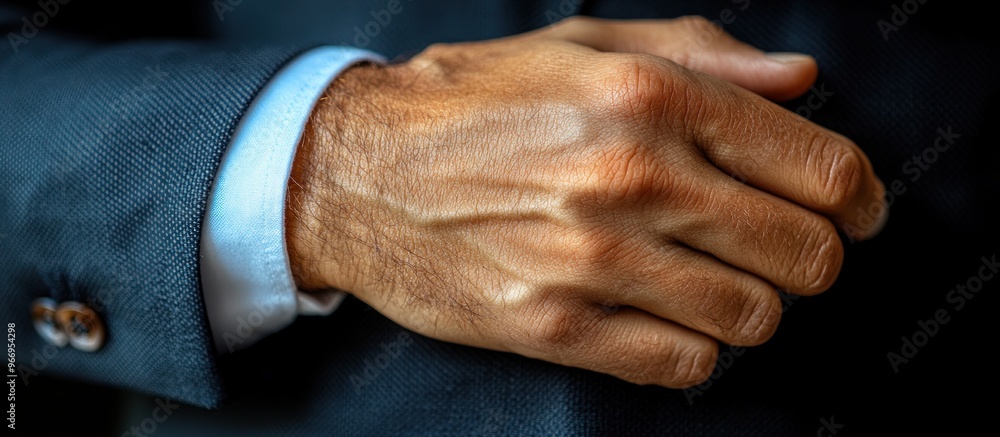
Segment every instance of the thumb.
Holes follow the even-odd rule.
[[[793,53],[766,53],[733,37],[711,22],[701,17],[684,17],[671,20],[612,21],[589,18],[575,18],[566,20],[544,31],[543,35],[564,39],[602,51],[615,52],[644,53],[663,57],[693,70],[708,74],[735,84],[767,98],[779,101],[791,100],[805,93],[816,80],[818,68],[814,59],[808,55]]]

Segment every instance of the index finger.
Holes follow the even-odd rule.
[[[828,217],[851,239],[867,239],[877,234],[885,224],[889,212],[884,200],[885,187],[875,174],[868,157],[854,142],[843,136],[813,123],[750,92],[705,75],[696,74],[694,80],[702,82],[694,88],[712,92],[712,96],[700,96],[704,106],[692,127],[694,139],[709,161],[734,177],[750,185],[784,198]]]

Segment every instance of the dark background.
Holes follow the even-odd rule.
[[[951,289],[976,274],[982,258],[1000,253],[998,222],[1000,149],[990,129],[996,125],[1000,50],[994,17],[979,5],[929,0],[885,41],[875,22],[891,19],[893,1],[796,2],[752,0],[724,30],[767,51],[799,51],[815,55],[822,69],[818,82],[836,94],[812,113],[811,120],[854,139],[869,155],[882,181],[903,180],[908,191],[894,199],[888,228],[873,241],[846,245],[847,252],[841,278],[830,291],[820,296],[793,300],[774,339],[737,357],[690,406],[683,392],[656,388],[626,389],[613,378],[598,375],[590,387],[605,403],[584,408],[620,408],[620,415],[592,430],[596,434],[619,434],[634,422],[658,423],[648,405],[667,405],[669,411],[708,419],[748,402],[788,413],[800,421],[781,428],[811,435],[831,416],[844,426],[838,436],[929,431],[939,426],[958,432],[994,424],[991,400],[996,393],[995,349],[998,278],[990,281],[960,311],[945,299]],[[370,20],[369,11],[386,7],[384,1],[359,1],[344,5],[319,1],[243,2],[219,21],[210,1],[130,2],[75,0],[64,6],[44,31],[64,31],[112,42],[135,38],[192,39],[214,44],[286,44],[351,43],[355,27]],[[306,408],[304,396],[326,370],[319,365],[332,356],[355,362],[392,332],[375,312],[353,300],[329,318],[302,318],[290,328],[253,348],[222,358],[234,405],[229,411],[250,411],[248,424],[266,423],[272,411]],[[433,42],[492,38],[548,25],[545,12],[558,9],[558,2],[404,2],[405,9],[367,48],[400,60]],[[40,376],[18,389],[18,423],[56,434],[69,433],[83,425],[117,436],[148,400],[107,388]],[[578,12],[612,18],[648,18],[696,15],[718,18],[722,9],[739,7],[729,1],[585,1]],[[479,351],[417,338],[418,345],[440,352],[442,367],[449,362],[492,369],[518,366],[525,358]],[[886,354],[900,351],[903,336],[911,337],[938,309],[946,309],[952,319],[896,373]],[[902,171],[904,163],[934,143],[937,129],[950,127],[962,137],[915,181]],[[210,422],[217,414],[185,406],[182,411],[197,421]],[[29,13],[38,10],[33,1],[20,1]],[[785,105],[793,111],[807,102],[803,99]],[[585,371],[552,369],[554,376]],[[491,429],[502,433],[504,416]],[[768,421],[768,416],[738,419]]]

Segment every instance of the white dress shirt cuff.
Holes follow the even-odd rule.
[[[284,216],[286,191],[296,149],[315,103],[338,74],[354,64],[365,61],[384,62],[378,55],[358,49],[338,47],[320,47],[300,55],[277,73],[254,100],[238,126],[221,162],[209,199],[201,237],[201,273],[203,294],[217,350],[224,353],[244,348],[290,324],[298,314],[330,314],[344,298],[343,293],[309,295],[298,291],[292,277],[285,242]]]

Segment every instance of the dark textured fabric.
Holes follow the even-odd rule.
[[[786,406],[751,393],[707,397],[691,408],[681,391],[649,387],[636,387],[604,375],[557,366],[511,354],[490,352],[431,340],[404,330],[361,303],[350,298],[333,318],[304,318],[285,331],[268,338],[256,347],[222,358],[222,369],[232,390],[232,401],[217,412],[183,407],[156,428],[156,435],[272,435],[295,436],[326,435],[425,435],[475,436],[483,435],[538,436],[569,435],[795,435],[811,426],[811,419],[804,429]],[[134,414],[117,427],[124,431],[149,416],[156,403],[151,400],[133,408]]]
[[[0,144],[0,219],[2,320],[19,326],[18,354],[29,385],[32,370],[166,396],[203,406],[215,406],[222,395],[199,284],[199,231],[209,188],[220,158],[236,124],[256,92],[293,51],[272,49],[211,49],[202,44],[158,43],[152,42],[102,46],[55,34],[53,29],[45,29],[15,52],[7,45],[0,66],[0,105],[3,109]],[[110,332],[105,347],[95,354],[65,348],[52,353],[31,330],[29,302],[43,296],[86,303],[98,310]],[[35,352],[43,357],[33,362]]]
[[[5,132],[1,181],[10,186],[51,179],[47,162],[72,162],[74,196],[40,191],[39,204],[20,203],[20,212],[5,208],[19,196],[4,191],[1,269],[16,265],[12,282],[3,283],[4,317],[26,318],[27,301],[50,290],[83,299],[93,295],[111,299],[112,336],[134,331],[127,350],[114,357],[64,352],[53,368],[57,374],[178,397],[179,386],[215,392],[214,377],[223,376],[231,399],[219,411],[183,405],[155,428],[158,435],[830,435],[823,422],[843,424],[837,435],[900,434],[946,424],[957,434],[989,421],[993,413],[970,395],[996,392],[995,366],[989,357],[999,280],[990,282],[959,310],[947,298],[949,291],[976,273],[981,257],[998,253],[997,212],[1000,153],[990,129],[996,119],[1000,53],[989,15],[956,2],[927,1],[885,40],[876,22],[893,19],[892,1],[712,0],[708,1],[572,0],[528,1],[401,1],[404,9],[363,46],[393,58],[414,53],[432,42],[491,38],[526,31],[575,12],[613,18],[667,18],[692,14],[720,20],[727,9],[734,15],[724,30],[765,50],[810,52],[820,61],[819,87],[834,94],[812,109],[806,96],[785,106],[853,139],[866,151],[886,184],[899,179],[907,191],[894,197],[890,224],[879,238],[859,245],[846,242],[847,257],[838,283],[825,295],[790,300],[779,331],[768,344],[735,354],[724,344],[717,373],[696,392],[638,387],[605,376],[515,356],[447,344],[409,334],[401,344],[402,329],[352,299],[329,318],[306,318],[248,350],[220,358],[219,373],[211,373],[206,334],[193,272],[182,284],[165,280],[189,260],[198,229],[196,217],[176,226],[184,210],[199,210],[222,140],[211,142],[212,153],[180,155],[135,147],[148,129],[169,130],[171,117],[141,128],[107,130],[108,146],[88,159],[63,159],[50,138],[81,129],[65,120],[78,112],[67,104],[47,113],[41,105],[22,117],[15,110],[41,97],[84,107],[102,104],[58,96],[139,82],[142,76],[56,74],[67,69],[42,57],[32,57],[27,90],[2,81]],[[232,43],[349,43],[388,1],[243,1],[220,21],[205,1],[191,22],[216,23],[198,31]],[[185,81],[172,73],[170,91],[154,95],[181,113],[227,111],[229,123],[239,117],[231,83],[211,84],[212,74],[198,72]],[[942,308],[952,320],[896,372],[886,356]],[[158,226],[109,228],[104,222],[131,220],[123,203],[140,205],[160,180],[178,184],[156,194],[171,208],[150,208]],[[950,128],[962,136],[915,180],[911,159],[933,145],[939,129]],[[44,156],[25,145],[7,145],[10,119],[51,149]],[[109,426],[117,434],[143,423],[156,403],[132,404],[131,414]],[[261,53],[248,53],[258,66],[231,72],[257,86],[272,66]],[[184,65],[220,66],[219,59],[187,46]],[[96,183],[123,187],[117,199],[99,199],[86,188]],[[151,368],[190,372],[176,380],[126,367],[142,365],[145,355]],[[44,236],[29,244],[17,239],[30,238],[27,216],[33,223],[50,223]],[[226,137],[231,123],[214,130],[178,129],[193,136]],[[96,222],[36,210],[43,206],[101,220]],[[188,349],[169,348],[184,334],[199,336]],[[107,177],[130,167],[139,175],[127,180]],[[76,406],[88,414],[108,414],[100,407]],[[23,338],[33,339],[26,323],[17,318]],[[67,58],[83,64],[95,55],[89,53]],[[180,310],[191,317],[188,323],[171,317]],[[162,363],[199,363],[179,370]],[[87,20],[73,19],[72,28],[86,28]],[[115,240],[121,249],[100,253]],[[92,165],[111,161],[115,171]],[[162,172],[148,170],[166,161]],[[130,58],[157,53],[148,49]]]

